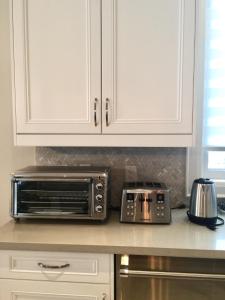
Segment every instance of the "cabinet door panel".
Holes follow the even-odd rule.
[[[100,0],[14,0],[12,7],[12,22],[14,71],[16,124],[17,133],[95,133],[100,132],[100,126],[94,126],[94,113],[95,97],[100,101],[101,87],[100,52],[101,54],[100,27]],[[97,105],[97,118],[100,118],[100,106]]]
[[[103,5],[103,98],[105,102],[103,109],[104,133],[151,134],[192,134],[192,109],[193,87],[195,10],[195,0],[125,0],[121,1],[115,0],[104,0]],[[108,97],[108,105],[105,101]]]
[[[85,284],[67,283],[40,282],[36,281],[11,280],[0,279],[0,300],[100,300],[104,299],[104,295],[108,300],[112,299],[110,295],[110,286],[108,285]]]

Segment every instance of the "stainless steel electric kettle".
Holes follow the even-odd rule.
[[[216,196],[215,185],[212,180],[203,178],[199,178],[194,180],[192,187],[191,194],[189,211],[187,213],[190,221],[198,224],[207,226],[209,228],[214,230],[218,226],[224,224],[224,220],[217,215],[217,200]]]

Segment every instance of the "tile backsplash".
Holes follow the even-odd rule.
[[[186,161],[186,148],[90,148],[52,147],[38,147],[36,150],[36,161],[37,165],[66,165],[70,166],[83,165],[90,165],[107,166],[111,167],[112,173],[112,206],[120,206],[121,190],[124,181],[155,181],[164,182],[170,190],[170,196],[172,203],[172,207],[176,207],[184,203],[185,203],[185,183]]]

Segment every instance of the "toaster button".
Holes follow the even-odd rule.
[[[127,205],[127,209],[134,209],[134,205]]]
[[[127,200],[127,203],[133,203],[135,201],[133,200]]]

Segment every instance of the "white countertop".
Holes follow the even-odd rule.
[[[225,226],[218,227],[217,231],[211,231],[205,227],[190,223],[186,215],[186,210],[177,210],[172,210],[172,223],[169,225],[159,225],[129,224],[119,223],[119,213],[113,213],[107,222],[103,224],[77,224],[73,222],[60,223],[43,220],[39,221],[24,221],[15,223],[13,220],[0,228],[0,249],[21,250],[60,251],[93,252],[104,253],[127,254],[153,255],[191,257],[225,258]]]

